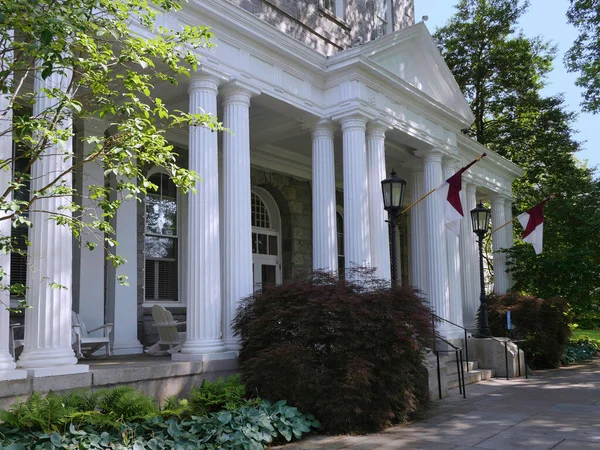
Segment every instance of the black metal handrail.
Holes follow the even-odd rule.
[[[454,352],[456,357],[457,371],[457,375],[459,386],[459,393],[463,395],[463,398],[466,398],[466,386],[464,376],[464,365],[462,348],[456,346],[439,335],[438,339],[444,342],[452,348],[452,350],[437,350],[435,347],[435,331],[434,333],[434,340],[433,351],[436,356],[438,385],[439,399],[442,399],[441,375],[440,366],[439,353],[450,353]]]
[[[502,344],[504,344],[505,354],[506,379],[509,380],[508,345],[509,340],[517,345],[518,376],[521,376],[521,364],[519,343],[525,341],[521,340],[514,340],[507,337],[503,339],[492,336],[483,336],[478,331],[470,329],[439,316],[432,312],[432,325],[434,337],[434,353],[435,351],[435,323],[436,319],[450,324],[463,330],[464,332],[465,360],[466,359],[467,372],[471,371],[469,370],[468,332],[477,337],[479,336],[489,338]],[[440,382],[441,378],[439,364],[439,355],[437,355],[438,371],[438,381],[440,400],[442,397]],[[524,350],[525,375],[528,380],[527,354]],[[458,348],[448,341],[438,336],[438,338],[456,350]],[[463,386],[461,392],[465,398],[464,369],[463,367]],[[462,365],[462,349],[460,349],[461,355],[461,367]],[[459,391],[460,389],[460,372],[459,374]],[[458,353],[457,355],[457,364],[458,362]]]

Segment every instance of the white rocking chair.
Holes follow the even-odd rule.
[[[113,327],[112,323],[106,324],[88,331],[85,325],[76,312],[72,312],[72,345],[78,359],[84,358],[89,356],[99,349],[105,347],[107,356],[111,356],[110,341],[109,335]],[[91,336],[89,334],[99,330],[105,330],[102,337]]]
[[[179,352],[182,347],[186,337],[186,333],[178,331],[177,326],[186,324],[186,322],[179,322],[174,320],[170,312],[160,305],[154,305],[152,308],[152,315],[154,322],[153,326],[157,328],[160,340],[151,346],[146,348],[145,352],[153,356],[172,354]]]

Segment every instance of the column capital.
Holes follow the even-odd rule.
[[[239,80],[235,80],[224,85],[221,91],[223,96],[223,105],[234,104],[239,104],[249,106],[251,97],[261,94],[261,91],[247,83]]]
[[[490,196],[490,200],[492,204],[503,205],[505,204],[505,202],[507,199],[504,195],[496,193],[495,193],[491,195]]]
[[[367,137],[373,137],[378,138],[385,139],[386,132],[390,129],[390,125],[379,119],[375,119],[377,120],[372,120],[368,122],[367,127]]]
[[[446,156],[444,152],[437,148],[433,148],[428,150],[418,150],[414,152],[415,156],[416,156],[424,160],[424,162],[436,162],[441,164],[444,156]]]
[[[313,138],[318,137],[327,137],[333,139],[335,128],[336,128],[334,124],[330,119],[322,118],[316,123],[312,126],[310,128],[311,133]]]
[[[223,78],[215,74],[209,72],[201,71],[192,73],[190,81],[188,87],[188,93],[190,94],[201,91],[214,93],[215,95],[218,93],[218,89],[219,85],[223,82]]]
[[[477,186],[475,183],[471,182],[466,182],[464,183],[465,187],[465,191],[468,193],[471,193],[476,195]]]
[[[353,113],[336,117],[333,118],[338,121],[342,127],[342,131],[353,129],[359,129],[365,131],[367,126],[367,122],[371,119],[365,114],[361,112],[353,112]]]

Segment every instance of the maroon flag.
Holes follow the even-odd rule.
[[[536,254],[541,254],[543,247],[543,221],[544,223],[543,207],[545,203],[556,196],[556,194],[552,195],[527,211],[519,215],[517,218],[524,229],[523,240],[533,245]]]

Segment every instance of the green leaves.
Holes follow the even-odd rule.
[[[582,105],[584,111],[595,113],[600,112],[600,70],[600,9],[597,2],[589,0],[570,0],[570,6],[567,13],[568,22],[576,27],[579,33],[573,45],[565,55],[565,65],[570,72],[580,72],[576,84],[584,89]]]

